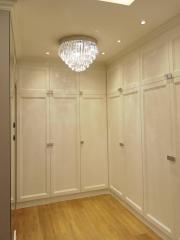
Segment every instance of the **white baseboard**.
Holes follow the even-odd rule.
[[[141,214],[133,208],[132,207],[132,206],[127,203],[117,194],[113,191],[110,190],[110,194],[116,198],[120,203],[134,215],[143,223],[148,227],[155,233],[164,240],[173,240],[163,232],[157,227],[154,225],[144,217],[145,216]]]
[[[107,189],[103,189],[105,190],[99,190],[84,192],[73,194],[68,195],[64,196],[54,197],[44,199],[34,200],[24,202],[20,202],[16,204],[16,209],[25,208],[35,206],[43,205],[47,204],[60,202],[62,201],[66,201],[70,200],[83,198],[97,196],[97,195],[110,194],[109,190]]]

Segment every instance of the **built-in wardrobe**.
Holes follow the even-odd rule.
[[[68,69],[62,64],[50,59],[19,59],[16,69],[17,135],[17,155],[15,167],[15,189],[12,194],[18,208],[72,198],[104,193],[113,194],[135,214],[164,238],[180,240],[180,206],[179,202],[180,196],[180,26],[161,34],[157,37],[121,57],[107,66],[100,64],[95,64],[88,70],[79,74]]]
[[[180,206],[179,202],[180,196],[180,27],[176,28],[163,34],[111,64],[108,69],[107,88],[108,108],[109,152],[110,174],[110,190],[117,195],[137,212],[168,236],[174,239],[180,239]]]
[[[62,64],[53,61],[49,64],[45,59],[45,62],[39,63],[24,61],[18,64],[17,73],[18,77],[17,88],[17,190],[17,206],[24,206],[24,202],[34,201],[34,204],[38,204],[40,199],[56,199],[61,196],[72,195],[82,192],[86,192],[107,189],[108,185],[107,137],[107,123],[106,92],[106,72],[104,66],[96,66],[81,74],[78,74],[68,69]]]

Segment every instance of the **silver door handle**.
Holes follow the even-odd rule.
[[[176,161],[176,157],[172,156],[169,156],[168,154],[167,159],[168,161],[175,162]]]
[[[47,147],[53,147],[54,145],[54,143],[47,143]]]
[[[120,142],[119,145],[122,147],[126,146],[123,144],[125,143]]]

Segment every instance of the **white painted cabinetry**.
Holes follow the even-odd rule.
[[[110,182],[110,188],[123,199],[132,207],[143,215],[145,219],[155,226],[163,233],[173,239],[180,239],[180,169],[180,153],[179,149],[180,141],[180,86],[180,59],[179,55],[180,47],[180,26],[152,41],[128,56],[122,58],[119,62],[120,67],[115,68],[112,64],[108,70],[108,118],[109,140]],[[116,83],[120,81],[122,75],[117,73],[123,70],[122,91],[121,95],[116,95],[114,91]],[[119,138],[123,140],[123,151],[119,150],[116,145]],[[121,105],[119,100],[121,97],[123,104]],[[124,177],[122,181],[122,171]]]
[[[24,67],[19,69],[18,104],[18,124],[17,128],[18,130],[18,147],[17,170],[17,193],[18,201],[24,201],[38,199],[46,197],[49,197],[50,191],[50,153],[47,144],[49,141],[49,99],[47,94],[48,84],[48,73],[46,68],[26,68]]]
[[[107,123],[106,100],[106,72],[101,67],[96,69],[89,70],[80,74],[80,124],[81,164],[81,183],[82,191],[88,191],[95,190],[104,189],[108,187],[108,172],[107,149]]]
[[[81,191],[85,191],[103,189],[108,187],[107,139],[106,96],[106,76],[104,68],[95,69],[92,74],[90,70],[81,76],[61,66],[46,66],[42,67],[36,64],[23,64],[19,69],[18,96],[18,155],[17,174],[18,202],[28,201],[77,193]],[[80,142],[84,138],[83,147]],[[84,93],[81,96],[80,92]]]

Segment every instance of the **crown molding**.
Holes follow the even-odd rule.
[[[125,56],[133,51],[134,51],[141,47],[145,44],[151,41],[159,36],[164,33],[165,33],[178,25],[180,25],[180,14],[177,15],[154,30],[144,36],[136,41],[129,45],[124,49],[114,56],[107,61],[107,67],[111,66],[119,61]]]
[[[0,10],[2,10],[11,11],[16,1],[17,0],[0,0]]]

